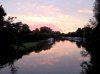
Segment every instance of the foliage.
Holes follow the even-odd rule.
[[[32,31],[30,29],[28,25],[21,22],[15,22],[14,24],[14,20],[18,17],[8,17],[8,19],[6,20],[4,19],[6,15],[4,8],[1,6],[0,7],[0,42],[1,40],[0,44],[6,44],[7,45],[12,44],[16,44],[17,43],[18,44],[24,42],[29,42],[38,41],[52,37],[57,33],[53,31],[52,30],[52,29],[48,27],[44,26],[45,27],[38,28]]]

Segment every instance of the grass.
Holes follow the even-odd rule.
[[[30,42],[26,43],[23,43],[23,45],[25,48],[29,48],[32,47],[37,46],[39,42]]]
[[[31,42],[23,43],[20,45],[15,45],[17,44],[10,45],[18,52],[25,52],[29,51],[35,47],[47,41],[48,40],[43,40],[36,42]]]

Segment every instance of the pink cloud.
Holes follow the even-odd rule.
[[[93,14],[93,11],[90,9],[82,9],[77,11],[80,13],[82,13]]]
[[[18,21],[22,21],[22,22],[27,24],[29,25],[31,30],[36,29],[34,28],[39,28],[43,26],[46,26],[51,28],[56,31],[60,31],[66,33],[70,31],[75,31],[78,27],[82,27],[87,23],[87,19],[83,19],[83,17],[76,17],[69,14],[64,13],[61,8],[57,7],[53,5],[44,5],[32,4],[34,5],[30,4],[26,4],[26,6],[21,5],[23,6],[21,6],[20,10],[22,10],[26,13],[17,14],[19,13],[14,14],[10,14],[11,16],[15,16],[19,18],[17,18]],[[78,12],[83,13],[87,13],[90,11],[83,10],[85,11],[81,10]],[[24,8],[27,6],[28,9]]]

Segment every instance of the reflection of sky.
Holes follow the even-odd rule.
[[[0,0],[0,3],[3,4],[4,8],[5,8],[7,13],[9,14],[7,15],[14,16],[18,17],[18,20],[28,24],[31,26],[31,30],[32,29],[35,27],[32,25],[38,25],[40,26],[44,24],[47,25],[45,24],[49,24],[52,26],[50,27],[54,26],[58,27],[53,29],[61,30],[62,32],[66,32],[75,30],[79,27],[82,27],[88,23],[88,21],[92,15],[92,9],[94,0]]]
[[[15,61],[15,66],[19,67],[18,68],[18,74],[67,74],[65,73],[72,74],[80,74],[81,70],[81,68],[80,64],[81,64],[83,60],[88,60],[88,58],[84,59],[82,57],[80,53],[81,50],[82,52],[82,48],[78,48],[74,43],[70,43],[69,41],[65,41],[63,42],[57,42],[53,45],[51,49],[44,51],[39,52],[41,53],[37,53],[33,52],[29,55],[24,56],[24,57],[16,62]],[[3,69],[3,71],[5,70],[6,72],[6,70],[8,71],[9,69]],[[5,72],[3,72],[1,72],[3,73]]]

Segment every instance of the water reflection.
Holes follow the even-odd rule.
[[[50,50],[44,51],[42,51],[39,53],[32,52],[29,56],[24,56],[22,59],[15,63],[18,67],[19,65],[19,70],[20,68],[19,72],[23,74],[25,71],[27,73],[34,74],[32,73],[37,74],[67,74],[65,73],[72,74],[79,74],[81,70],[80,63],[83,61],[79,59],[81,58],[80,51],[81,51],[79,47],[78,49],[77,46],[75,44],[68,41],[58,41],[60,42],[55,42],[55,43]],[[21,70],[24,70],[24,72],[23,71]],[[24,60],[24,64],[23,62]]]
[[[44,40],[46,41],[41,41],[37,46],[31,47],[28,49],[28,51],[23,52],[25,51],[18,51],[18,50],[17,48],[17,52],[15,48],[8,46],[3,46],[2,44],[0,49],[3,49],[1,50],[0,51],[0,70],[2,70],[2,68],[9,67],[10,70],[12,74],[16,74],[17,72],[18,67],[16,67],[14,63],[18,60],[22,58],[23,55],[29,55],[29,53],[33,51],[33,52],[38,53],[44,50],[45,51],[51,48],[54,42],[54,41],[51,43],[48,42],[48,40]],[[9,74],[7,72],[3,74]],[[2,72],[0,73],[1,74],[2,74]],[[19,48],[19,47],[18,46],[18,48]]]
[[[80,74],[80,72],[82,73],[86,72],[86,69],[88,69],[88,64],[90,56],[88,56],[88,54],[85,50],[83,51],[82,45],[81,43],[77,43],[75,44],[74,42],[70,42],[65,40],[61,41],[58,40],[52,43],[48,43],[47,41],[43,42],[42,42],[37,46],[29,48],[31,49],[31,50],[27,52],[29,53],[22,52],[24,53],[19,52],[15,52],[17,51],[12,49],[14,48],[9,47],[10,50],[11,51],[7,52],[9,51],[5,52],[5,50],[3,55],[0,54],[0,74],[67,74],[65,73],[72,74]],[[8,47],[6,48],[7,50],[8,48]],[[81,53],[82,55],[79,54]],[[29,55],[24,55],[27,54]],[[10,73],[9,71],[10,68]],[[4,54],[6,53],[6,55]],[[82,69],[81,67],[82,65]],[[31,52],[33,53],[30,53]],[[82,57],[83,56],[85,57]],[[89,65],[90,67],[90,64]]]
[[[14,63],[15,62],[11,62],[10,64],[9,62],[9,67],[11,71],[11,74],[17,74],[18,69],[19,68],[15,66]]]
[[[100,74],[100,56],[99,58],[100,54],[100,49],[99,51],[100,47],[100,43],[95,42],[93,43],[87,43],[89,42],[85,43],[83,42],[79,43],[81,42],[76,42],[76,44],[80,49],[80,47],[84,48],[84,51],[81,51],[81,53],[83,57],[88,57],[86,56],[90,55],[90,61],[83,61],[81,64],[82,70],[81,74]]]

